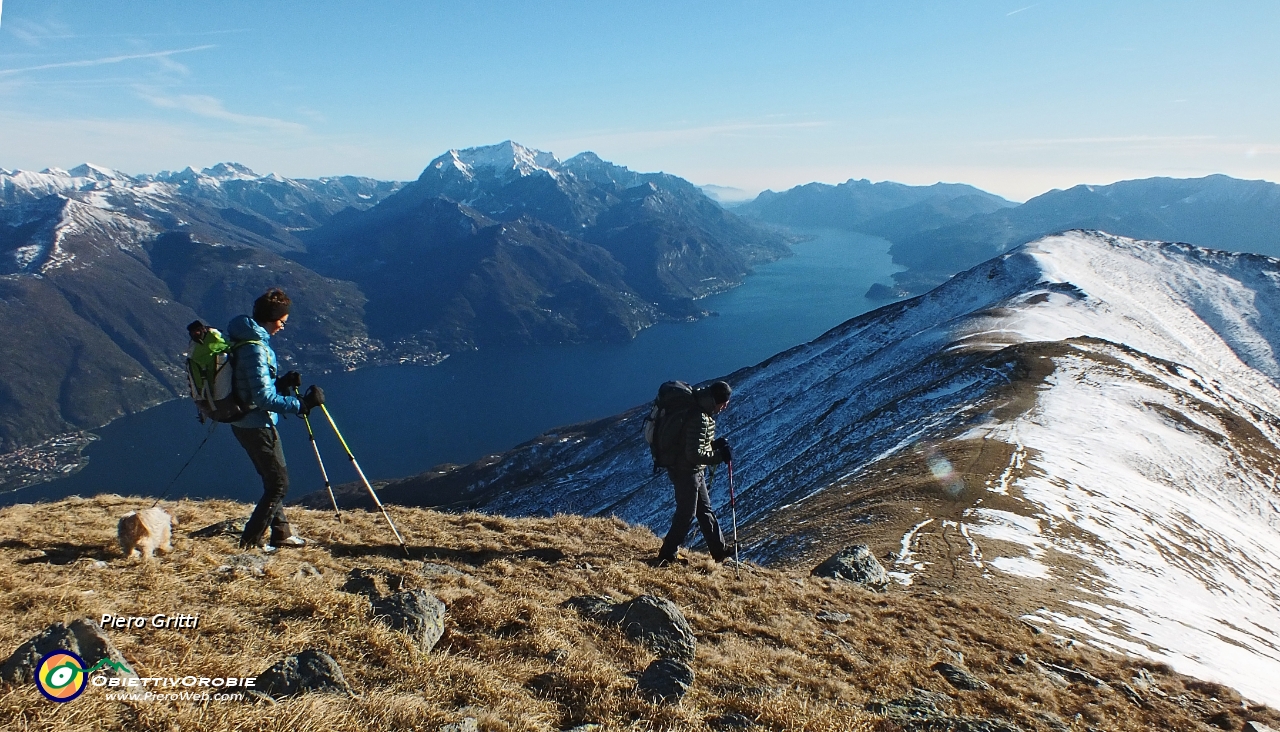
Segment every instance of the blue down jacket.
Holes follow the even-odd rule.
[[[247,344],[235,349],[232,358],[234,364],[233,381],[236,394],[243,402],[253,408],[244,418],[231,425],[242,428],[263,428],[273,426],[277,421],[276,413],[301,413],[302,407],[299,398],[280,394],[276,389],[277,360],[274,352],[270,346],[268,333],[248,316],[242,315],[231,320],[226,331],[228,339],[232,342],[256,340],[261,344]]]

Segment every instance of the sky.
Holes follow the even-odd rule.
[[[693,181],[755,191],[858,178],[920,184],[963,181],[1020,201],[1054,188],[1153,176],[1191,177],[1215,173],[1280,181],[1280,2],[1145,0],[922,0],[814,2],[382,2],[9,0],[0,7],[0,168],[36,170],[91,162],[135,174],[232,161],[293,178],[351,174],[408,181],[443,151],[511,140],[566,158],[586,150],[637,171],[665,171]]]

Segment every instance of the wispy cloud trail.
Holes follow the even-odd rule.
[[[1006,18],[1007,17],[1020,13],[1038,6],[1043,3],[1035,3],[1035,4],[1014,10],[1006,14]]]
[[[30,72],[61,68],[88,67],[119,63],[130,60],[154,58],[164,58],[183,53],[187,53],[216,48],[214,43],[194,47],[139,54],[133,54],[75,61],[63,62],[11,69],[0,69],[0,76],[10,76]]]

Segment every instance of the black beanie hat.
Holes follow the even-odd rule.
[[[716,404],[721,404],[729,401],[732,391],[731,387],[726,381],[716,381],[711,384],[708,389]]]
[[[265,324],[279,320],[290,312],[291,299],[283,291],[277,288],[272,288],[254,301],[252,318],[260,324]]]

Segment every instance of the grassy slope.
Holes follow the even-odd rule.
[[[688,566],[656,570],[643,562],[659,544],[651,532],[618,521],[565,516],[548,519],[521,519],[392,508],[416,559],[402,561],[379,514],[353,512],[340,525],[329,512],[294,510],[290,518],[315,544],[273,556],[265,577],[220,574],[215,570],[234,549],[232,538],[192,539],[186,532],[228,517],[246,515],[249,507],[225,501],[177,502],[169,508],[181,520],[173,553],[150,563],[123,559],[113,539],[117,517],[150,501],[106,496],[0,509],[0,659],[50,623],[103,614],[200,613],[199,630],[109,631],[113,640],[140,675],[256,675],[286,654],[314,646],[335,656],[358,697],[313,694],[275,704],[108,702],[98,688],[63,706],[46,702],[32,685],[0,689],[0,728],[8,730],[322,730],[423,729],[475,715],[482,730],[554,730],[597,721],[611,728],[704,730],[713,716],[736,711],[774,730],[898,730],[899,726],[865,711],[868,700],[900,697],[914,687],[950,694],[966,714],[999,717],[1029,730],[1051,730],[1039,713],[1055,713],[1077,730],[1194,730],[1222,711],[1238,730],[1247,717],[1280,727],[1280,715],[1260,707],[1248,712],[1230,690],[1173,674],[1163,667],[1038,635],[1002,608],[920,587],[896,588],[883,596],[797,572],[747,567],[740,576],[696,553]],[[655,706],[635,696],[633,675],[653,658],[615,630],[582,619],[559,603],[585,592],[625,598],[647,592],[669,598],[681,607],[699,637],[694,690],[677,706]],[[419,652],[404,636],[371,621],[369,599],[340,590],[349,569],[376,568],[432,591],[448,605],[446,634],[432,653]],[[1010,660],[1024,651],[1034,659],[1080,668],[1113,683],[1111,688],[1058,685]],[[956,654],[995,688],[986,692],[958,692],[929,667]],[[1114,687],[1148,668],[1168,697],[1148,696],[1145,709],[1129,701]],[[422,559],[459,568],[463,576],[426,576]],[[813,618],[820,609],[849,613],[851,622],[829,626]],[[293,578],[303,561],[322,570],[321,577]]]

